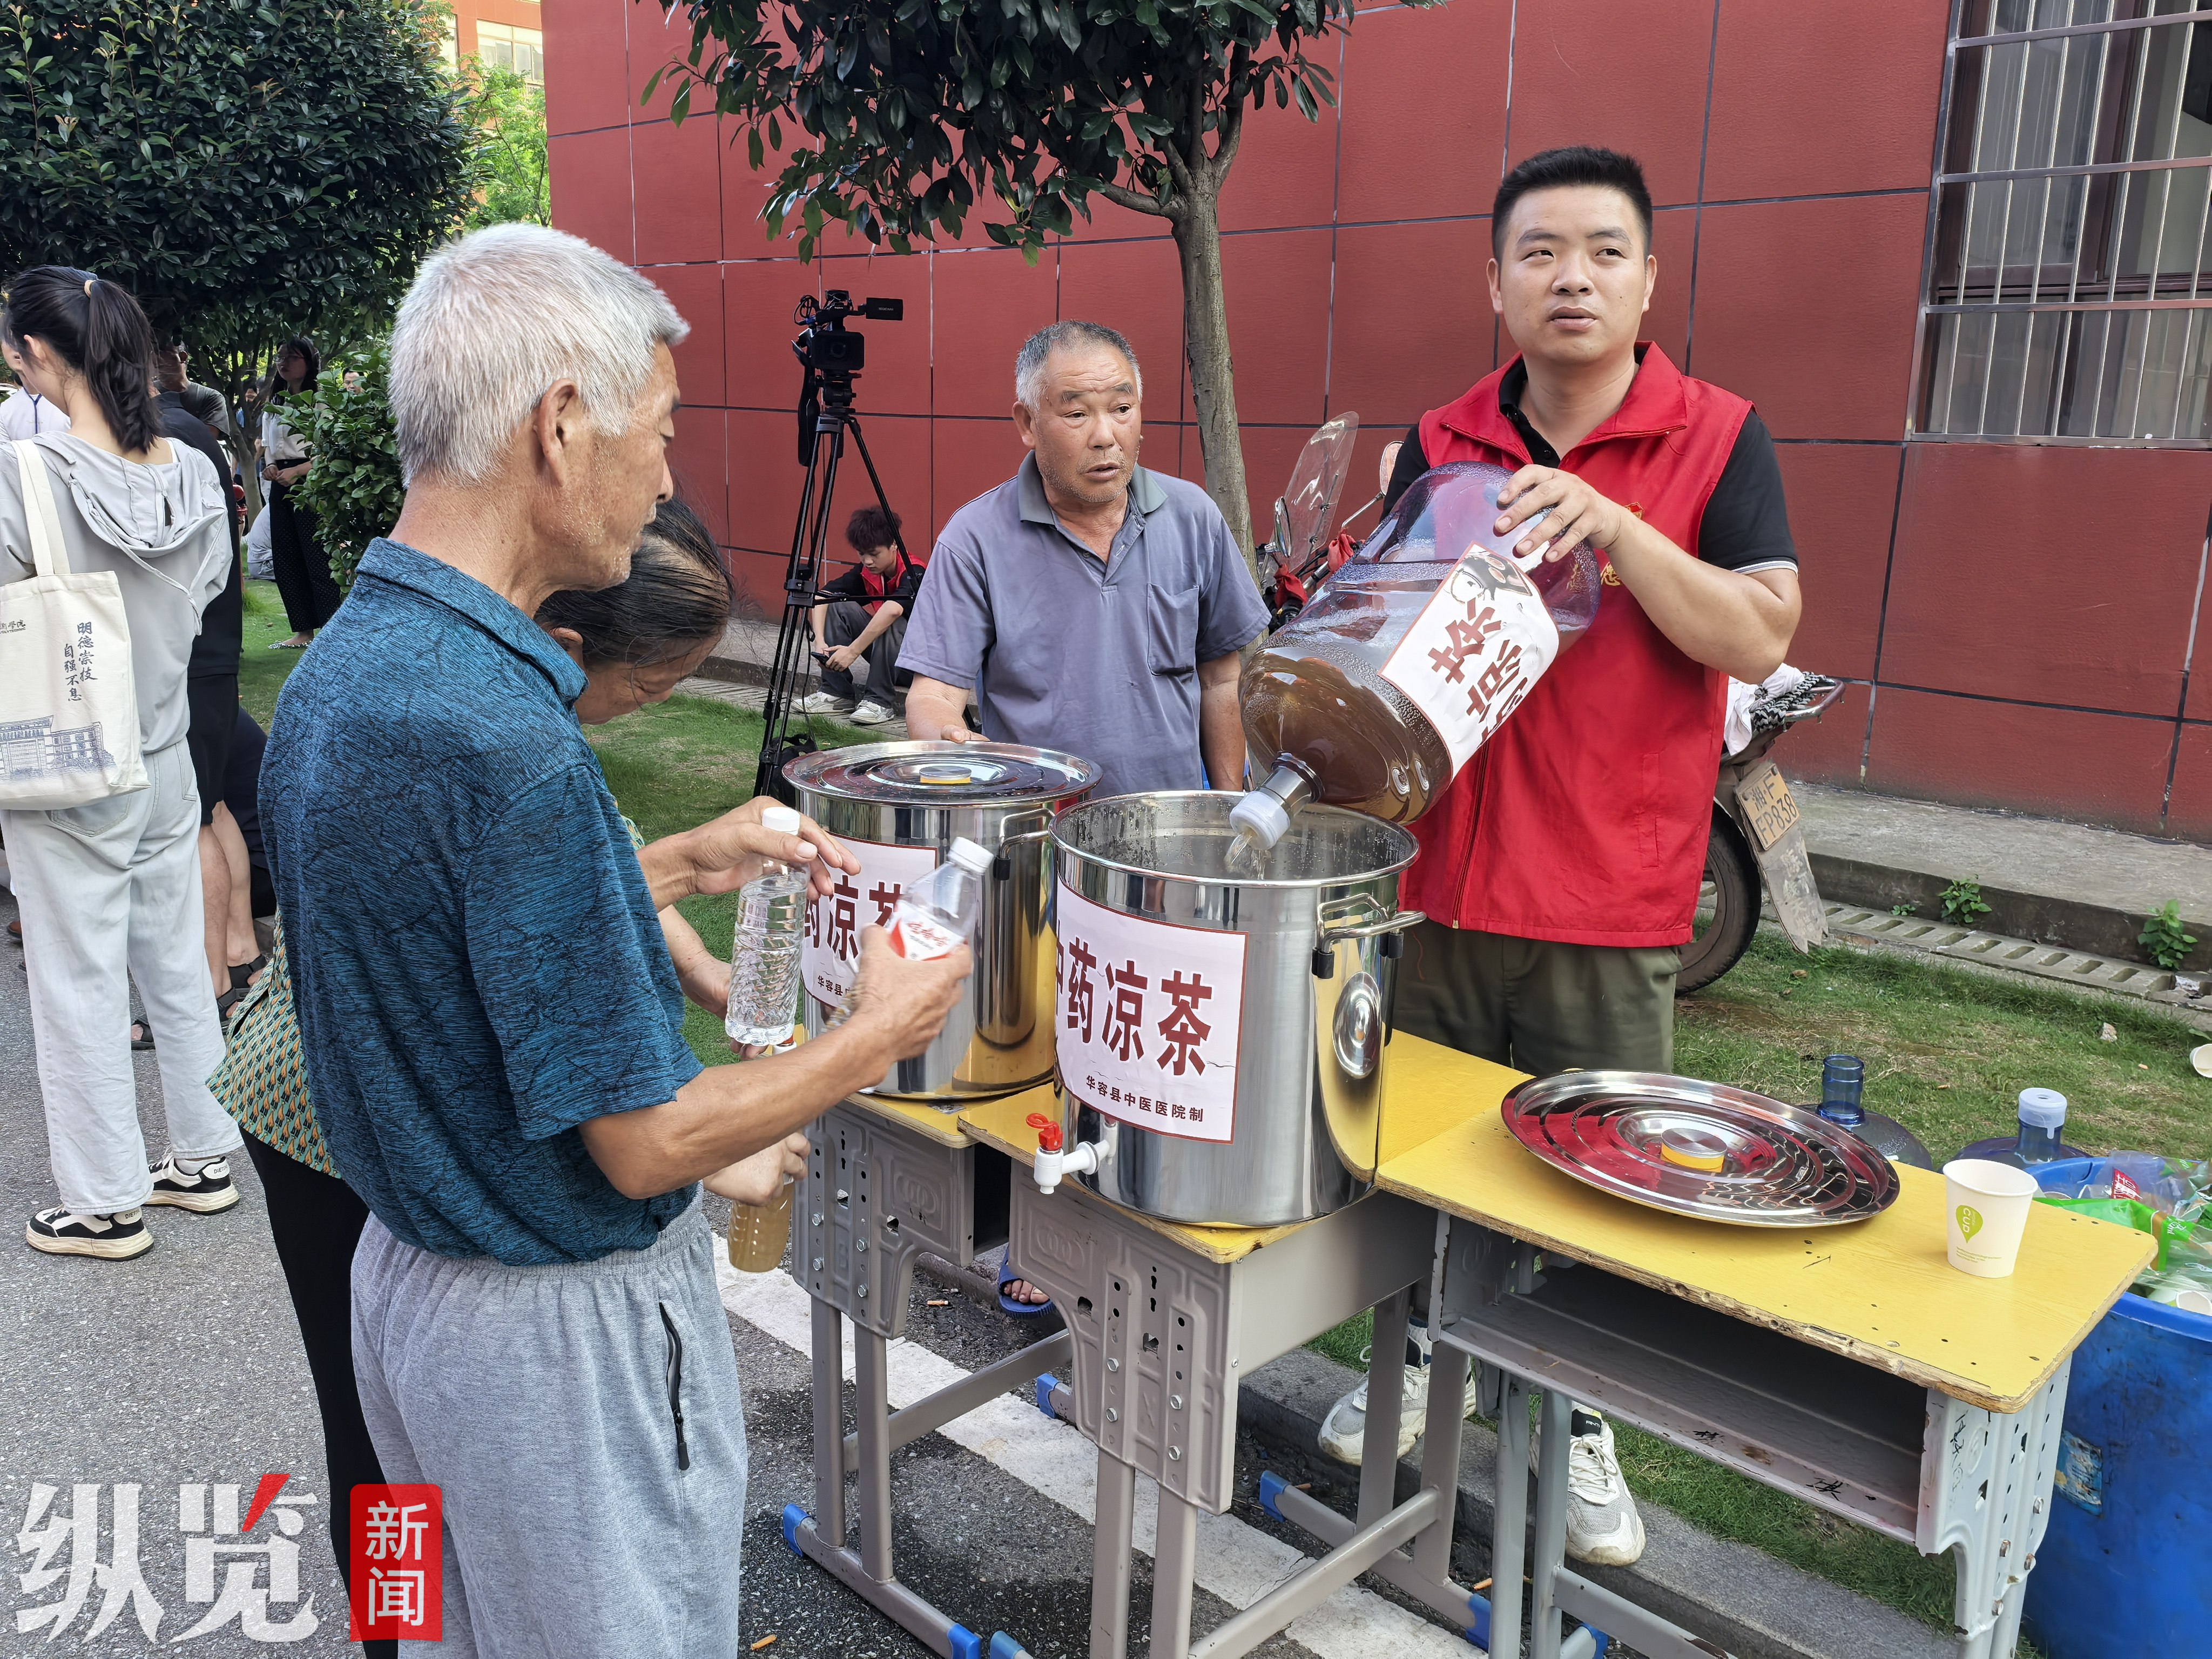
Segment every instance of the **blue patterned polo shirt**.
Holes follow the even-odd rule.
[[[519,608],[453,567],[386,538],[368,549],[351,592],[282,691],[262,775],[259,802],[288,941],[312,1095],[339,1168],[383,1224],[400,1239],[441,1255],[529,1264],[581,1261],[650,1244],[696,1189],[635,1201],[617,1192],[589,1156],[577,1127],[589,1118],[663,1104],[702,1069],[681,1036],[684,1002],[635,850],[570,705],[585,687],[584,673]]]

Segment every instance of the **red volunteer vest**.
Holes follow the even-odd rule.
[[[1530,939],[1628,948],[1679,945],[1689,939],[1708,839],[1725,707],[1725,676],[1692,661],[1662,635],[1607,567],[1598,617],[1585,636],[1563,653],[1431,811],[1411,828],[1421,847],[1403,902],[1453,927]],[[1562,465],[1687,550],[1697,547],[1701,517],[1752,405],[1727,391],[1682,375],[1656,345],[1640,344],[1641,365],[1621,408],[1563,459]],[[1478,459],[1514,469],[1530,464],[1523,441],[1498,405],[1502,368],[1454,403],[1424,416],[1419,432],[1430,465]]]

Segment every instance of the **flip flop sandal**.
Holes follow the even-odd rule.
[[[998,1300],[1003,1310],[1010,1316],[1019,1318],[1035,1317],[1050,1310],[1053,1304],[1049,1300],[1036,1304],[1020,1302],[1008,1296],[1006,1291],[1006,1285],[1023,1278],[1008,1260],[1001,1264],[998,1282]]]
[[[228,971],[233,993],[249,988],[254,975],[268,964],[270,958],[266,952],[258,954],[246,964],[228,966]],[[219,998],[218,1003],[219,1008],[224,1006]]]
[[[155,1036],[149,1023],[143,1020],[136,1020],[131,1023],[133,1031],[142,1032],[143,1036],[134,1036],[130,1042],[132,1051],[149,1051],[155,1048]]]

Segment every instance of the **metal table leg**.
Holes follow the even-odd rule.
[[[1190,1623],[1194,1601],[1198,1516],[1200,1512],[1188,1500],[1163,1488],[1159,1494],[1156,1535],[1150,1649],[1151,1659],[1186,1659],[1190,1650]]]
[[[1136,1470],[1102,1449],[1098,1456],[1090,1659],[1127,1659],[1132,1579]]]
[[[897,1581],[892,1545],[890,1451],[976,1407],[1066,1356],[1066,1339],[1056,1339],[894,1413],[889,1403],[888,1340],[902,1334],[915,1261],[924,1251],[959,1262],[975,1254],[979,1148],[932,1140],[904,1124],[847,1103],[811,1125],[808,1170],[796,1196],[793,1273],[813,1298],[814,1514],[788,1504],[782,1517],[785,1537],[793,1550],[814,1560],[945,1659],[983,1659],[986,1642]],[[842,1338],[848,1317],[854,1329],[855,1431],[848,1441],[842,1406]],[[844,1477],[848,1468],[857,1473],[858,1550],[850,1547]]]

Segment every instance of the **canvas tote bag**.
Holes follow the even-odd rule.
[[[128,622],[117,576],[113,572],[70,573],[46,466],[33,444],[14,443],[36,575],[0,586],[0,809],[22,811],[65,809],[146,787]]]

